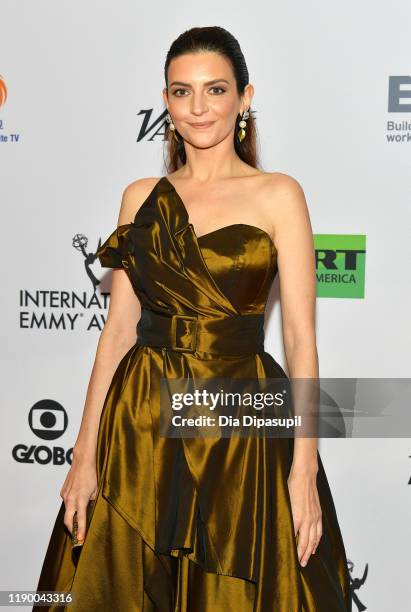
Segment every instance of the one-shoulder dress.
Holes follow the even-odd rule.
[[[277,252],[271,237],[262,229],[240,222],[197,237],[184,203],[170,180],[162,175],[131,222],[117,227],[96,252],[103,267],[125,269],[143,310],[138,324],[136,344],[125,354],[117,367],[105,399],[98,432],[96,463],[98,490],[80,555],[73,555],[72,538],[64,523],[64,501],[59,508],[36,589],[72,592],[73,603],[36,607],[32,610],[67,610],[77,612],[351,612],[350,578],[346,553],[329,485],[318,450],[317,484],[322,511],[323,534],[316,551],[304,567],[299,564],[287,479],[292,464],[293,437],[166,437],[160,435],[160,379],[186,378],[288,378],[282,368],[264,348],[264,316],[269,292],[277,271]]]

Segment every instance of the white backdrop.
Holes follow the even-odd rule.
[[[411,122],[411,48],[409,32],[411,5],[395,0],[388,4],[368,1],[325,2],[214,2],[198,5],[186,1],[149,3],[96,1],[1,1],[0,74],[0,151],[3,272],[1,458],[2,489],[1,532],[2,544],[1,589],[35,589],[54,520],[61,501],[59,492],[69,467],[65,455],[76,439],[99,332],[106,310],[100,293],[109,291],[110,275],[95,261],[91,268],[99,284],[99,304],[89,304],[94,288],[84,266],[84,255],[73,247],[73,237],[80,232],[88,238],[87,252],[95,253],[99,238],[105,239],[116,226],[122,191],[127,184],[143,176],[163,176],[163,137],[150,130],[140,140],[143,118],[149,113],[149,128],[164,111],[161,94],[165,56],[171,43],[182,31],[193,26],[222,25],[239,38],[256,92],[252,104],[259,128],[263,168],[292,174],[304,188],[315,234],[366,234],[365,291],[364,299],[317,298],[317,335],[321,377],[410,377],[410,300],[409,269]],[[409,611],[410,471],[410,439],[321,439],[320,450],[332,491],[348,556],[353,565],[352,579],[361,578],[368,563],[368,577],[356,593],[364,608],[374,612]],[[68,416],[67,428],[54,439],[44,439],[44,432],[35,427],[33,408],[60,408]],[[272,310],[266,328],[266,349],[284,366],[277,279],[271,301]],[[388,112],[389,76],[402,77],[403,83],[402,112]],[[388,121],[399,123],[394,142],[388,139]],[[69,303],[73,296],[85,301],[83,305]]]

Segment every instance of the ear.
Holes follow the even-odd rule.
[[[247,110],[250,108],[252,100],[254,93],[254,88],[252,84],[248,83],[245,87],[244,89],[243,96],[242,100],[244,105],[242,111]]]
[[[168,94],[167,89],[165,86],[162,91],[163,98],[165,106],[167,107],[168,105]]]

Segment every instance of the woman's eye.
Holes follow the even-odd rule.
[[[180,94],[180,92],[187,92],[187,90],[185,89],[180,88],[173,91],[173,95],[175,95],[178,97],[183,97],[181,96],[185,94]],[[210,88],[210,90],[219,90],[221,91],[217,91],[217,94],[226,92],[224,88],[217,86],[213,86],[215,87]]]

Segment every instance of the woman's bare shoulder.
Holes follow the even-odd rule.
[[[296,193],[302,191],[302,187],[299,181],[294,177],[292,175],[277,171],[271,172],[265,172],[263,181],[265,188],[266,186],[267,191],[271,191],[271,195],[274,192],[278,193],[283,192],[294,192]]]
[[[307,204],[303,188],[300,182],[294,177],[289,174],[275,171],[276,172],[267,172],[263,178],[260,195],[264,208],[271,211],[275,210],[285,212],[291,212],[296,209],[305,208]]]
[[[272,228],[272,234],[274,242],[277,248],[291,236],[290,228],[304,228],[300,231],[307,233],[307,229],[310,225],[309,212],[307,203],[304,191],[299,181],[294,177],[288,174],[280,172],[267,172],[265,177],[263,177],[263,183],[259,195],[259,204],[270,224]]]
[[[160,177],[146,177],[137,179],[125,187],[123,191],[118,221],[118,225],[127,224],[133,221],[138,210],[150,194],[154,187],[160,179]]]

